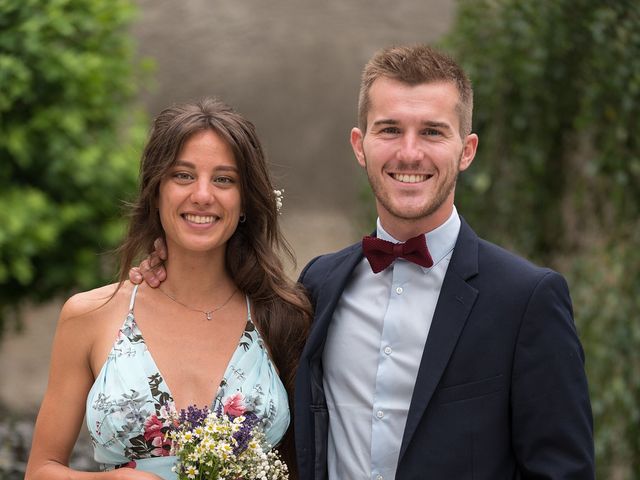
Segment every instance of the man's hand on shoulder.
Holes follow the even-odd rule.
[[[154,242],[154,250],[147,258],[142,261],[138,267],[132,267],[129,271],[129,279],[134,284],[140,284],[145,282],[153,288],[157,288],[166,278],[166,271],[164,267],[164,262],[167,258],[167,251],[165,241],[161,238],[157,238]]]

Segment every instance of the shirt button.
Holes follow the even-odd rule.
[[[384,412],[380,410],[376,412],[376,416],[378,419],[382,419],[384,416]]]
[[[403,293],[403,288],[401,287],[397,287],[395,291],[399,295]]]
[[[392,352],[392,348],[388,346],[384,348],[384,353],[388,355],[390,355]]]
[[[384,477],[381,475],[377,475],[376,478],[376,480],[384,480]]]

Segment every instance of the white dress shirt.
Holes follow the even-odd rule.
[[[426,234],[427,245],[434,263],[431,268],[425,268],[399,258],[387,269],[377,274],[373,273],[365,257],[357,266],[339,301],[329,328],[323,355],[324,385],[329,414],[328,467],[330,480],[391,480],[395,477],[401,443],[416,379],[425,344],[443,281],[460,228],[460,220],[455,208],[445,224]],[[377,237],[397,243],[382,227],[378,218]]]

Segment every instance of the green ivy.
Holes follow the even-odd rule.
[[[145,135],[146,121],[139,108],[132,107],[145,67],[135,63],[131,36],[127,30],[135,12],[131,0],[0,0],[0,334],[6,314],[16,311],[25,300],[42,301],[75,288],[87,289],[113,279],[112,261],[99,254],[117,246],[123,232],[120,203],[132,196],[136,183],[138,153]]]
[[[444,45],[463,63],[474,84],[475,99],[474,128],[480,136],[479,150],[472,168],[461,177],[457,191],[459,209],[484,236],[565,273],[571,285],[577,327],[585,348],[595,423],[598,478],[640,479],[640,276],[640,115],[640,2],[636,0],[605,2],[598,0],[561,0],[534,2],[519,0],[459,0],[456,22]]]

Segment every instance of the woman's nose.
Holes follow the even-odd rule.
[[[194,190],[191,195],[192,201],[197,204],[205,205],[209,204],[213,202],[213,187],[210,182],[203,180],[199,180],[194,183]]]

